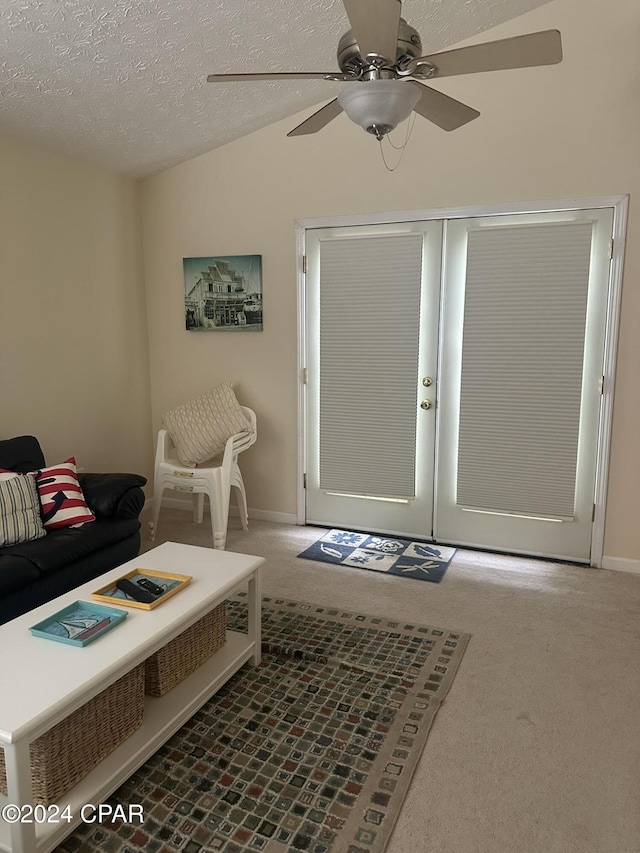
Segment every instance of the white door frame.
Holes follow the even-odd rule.
[[[297,220],[295,227],[297,285],[297,298],[298,431],[297,524],[305,525],[305,457],[306,435],[305,396],[306,341],[305,320],[305,235],[307,229],[365,225],[378,225],[418,220],[463,218],[610,207],[614,209],[613,238],[605,338],[604,377],[598,441],[596,478],[594,502],[595,508],[592,532],[590,566],[601,567],[602,563],[613,410],[613,404],[627,218],[629,198],[627,194],[529,202],[476,205],[460,208],[449,208],[335,216]]]

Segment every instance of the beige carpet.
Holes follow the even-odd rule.
[[[226,549],[265,556],[264,593],[456,629],[473,635],[445,704],[437,717],[386,853],[640,853],[640,576],[459,550],[439,586],[296,559],[296,555],[318,538],[319,529],[251,521],[249,532],[240,531],[237,518],[231,520]],[[167,540],[211,546],[210,526],[195,524],[187,512],[162,509],[156,544],[144,539],[143,550]]]

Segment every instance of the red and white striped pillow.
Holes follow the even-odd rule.
[[[38,470],[35,474],[37,488],[41,506],[43,525],[46,531],[66,527],[77,527],[87,522],[95,521],[95,517],[88,506],[77,478],[75,457],[71,457],[62,463]]]

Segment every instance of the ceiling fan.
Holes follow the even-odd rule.
[[[349,83],[339,95],[287,134],[293,136],[316,133],[345,110],[350,119],[380,140],[414,111],[446,131],[451,131],[480,116],[478,111],[418,81],[471,73],[555,64],[562,60],[561,36],[557,30],[548,30],[422,56],[422,45],[419,33],[401,17],[401,0],[342,0],[351,26],[339,41],[337,52],[339,71],[329,72],[240,73],[212,74],[207,77],[207,82],[319,79]]]

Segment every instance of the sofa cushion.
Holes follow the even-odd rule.
[[[17,474],[0,480],[0,546],[9,546],[19,543],[24,543],[41,538],[46,534],[40,516],[40,506],[33,476]]]
[[[163,423],[176,447],[178,457],[184,465],[191,467],[211,459],[224,450],[227,441],[232,435],[248,432],[251,426],[240,406],[230,383],[225,382],[201,396],[167,413],[163,418]]]
[[[47,531],[67,527],[78,526],[88,522],[95,521],[95,517],[87,505],[84,495],[77,478],[75,458],[72,457],[57,465],[42,468],[35,473],[38,493],[42,510],[42,516],[44,527]]]
[[[38,580],[42,575],[34,564],[30,561],[21,556],[4,553],[4,549],[0,556],[0,600],[9,593],[22,588]]]
[[[3,555],[7,553],[27,559],[43,574],[54,572],[82,559],[112,546],[118,542],[136,534],[140,528],[140,522],[136,519],[104,519],[97,523],[74,528],[67,527],[48,532],[44,541],[40,542],[36,541],[10,546],[2,551]]]

